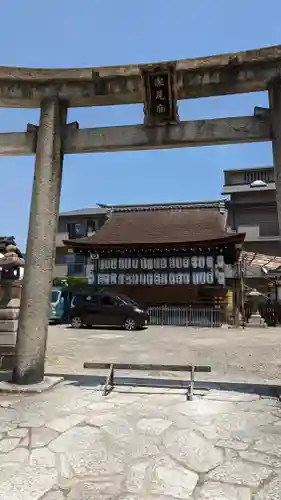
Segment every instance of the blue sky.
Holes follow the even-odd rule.
[[[281,14],[280,0],[206,0],[195,2],[188,0],[143,0],[139,3],[128,0],[30,0],[26,1],[2,0],[0,40],[1,50],[1,65],[40,67],[69,67],[119,65],[203,56],[280,44],[281,40],[280,22]],[[113,153],[69,156],[65,157],[61,211],[91,206],[98,202],[115,204],[216,199],[220,197],[224,169],[247,167],[272,164],[271,148],[269,144],[260,144],[212,147],[157,151]],[[2,187],[0,200],[2,213],[0,234],[14,234],[21,248],[25,245],[28,223],[34,161],[34,157],[0,157]],[[252,114],[254,106],[267,106],[267,93],[257,93],[180,102],[180,119],[187,120]],[[135,105],[69,110],[68,121],[78,120],[80,127],[103,126],[142,123],[142,106]],[[0,131],[23,131],[28,122],[38,123],[39,110],[18,110],[0,109]]]

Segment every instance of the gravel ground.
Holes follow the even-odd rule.
[[[280,384],[281,362],[280,348],[281,328],[277,328],[237,330],[224,328],[210,329],[204,328],[200,329],[176,327],[156,327],[152,326],[143,331],[129,332],[114,330],[89,329],[77,330],[62,326],[50,326],[49,333],[46,370],[55,374],[81,374],[88,375],[96,373],[83,368],[83,362],[88,361],[107,362],[111,361],[120,362],[187,364],[193,363],[210,365],[213,369],[211,374],[198,375],[197,379],[202,380],[229,382],[265,383]],[[172,374],[173,378],[184,375]]]

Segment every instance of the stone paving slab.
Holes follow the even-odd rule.
[[[197,500],[251,500],[251,492],[250,488],[243,487],[225,484],[219,484],[216,482],[206,481],[204,485],[200,488],[197,497],[196,495]]]
[[[281,497],[281,475],[279,474],[280,475],[276,476],[267,484],[255,495],[254,494],[253,500],[279,500]]]
[[[252,393],[235,393],[216,390],[198,394],[192,402],[186,402],[184,394],[166,391],[161,394],[149,391],[145,394],[112,392],[106,399],[93,387],[83,387],[64,382],[48,392],[36,394],[0,395],[0,500],[170,500],[174,499],[215,500],[281,500],[281,406],[277,398],[261,397]]]

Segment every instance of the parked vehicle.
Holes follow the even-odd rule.
[[[52,290],[50,309],[50,314],[49,321],[55,323],[61,323],[65,321],[69,318],[70,306],[71,305],[72,293],[67,288],[59,287],[53,287]]]
[[[108,327],[120,327],[130,331],[147,327],[149,317],[148,312],[130,298],[125,296],[109,292],[91,293],[87,292],[75,295],[72,299],[70,311],[71,324],[73,328],[77,328],[97,326]]]

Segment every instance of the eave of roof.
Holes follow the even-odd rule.
[[[225,199],[221,199],[219,200],[204,201],[186,202],[172,202],[141,204],[123,204],[117,205],[99,204],[98,203],[96,207],[92,207],[62,212],[58,215],[61,217],[84,216],[99,215],[105,215],[110,212],[129,211],[152,210],[158,210],[171,208],[175,209],[188,208],[208,208],[223,207],[225,203]]]
[[[204,201],[184,202],[172,202],[144,204],[134,204],[114,205],[98,204],[99,207],[113,213],[125,211],[125,212],[134,211],[149,211],[156,210],[179,209],[190,208],[188,209],[197,208],[224,208],[226,199],[221,199],[219,200]]]
[[[239,233],[231,234],[227,233],[220,238],[194,241],[190,242],[183,242],[155,243],[143,243],[109,244],[95,244],[91,242],[81,241],[85,238],[81,238],[74,240],[63,240],[63,244],[70,247],[89,250],[92,249],[123,249],[152,248],[165,248],[169,249],[178,248],[195,248],[201,247],[206,248],[212,246],[226,245],[233,244],[243,244],[245,237],[245,233]]]
[[[227,169],[223,171],[226,173],[235,173],[251,171],[265,171],[263,170],[270,171],[274,169],[274,167],[272,166],[258,166],[254,167],[248,167],[236,169]]]
[[[86,216],[99,215],[103,215],[107,213],[109,209],[107,209],[99,206],[97,207],[92,207],[83,209],[79,209],[65,212],[62,212],[58,215],[61,217],[67,217]]]

